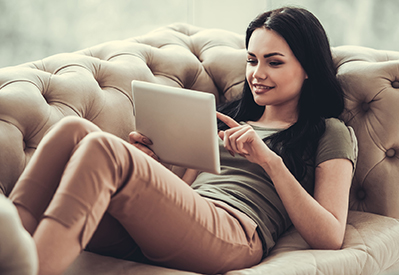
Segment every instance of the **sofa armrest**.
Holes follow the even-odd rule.
[[[38,268],[38,261],[36,247],[33,240],[27,231],[23,228],[16,209],[12,202],[2,195],[0,195],[0,274],[5,275],[33,275],[37,274]]]

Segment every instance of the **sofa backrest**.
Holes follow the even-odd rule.
[[[338,77],[346,94],[346,110],[341,117],[346,123],[354,128],[359,144],[359,150],[358,163],[351,190],[350,209],[375,213],[399,218],[399,52],[381,50],[352,46],[342,46],[333,49],[334,61],[338,70]]]
[[[41,139],[52,125],[65,116],[72,115],[83,117],[92,121],[104,130],[125,139],[134,128],[134,123],[131,90],[131,81],[135,79],[213,93],[219,103],[239,95],[242,90],[245,76],[246,56],[244,45],[244,36],[223,30],[203,29],[185,24],[174,24],[154,31],[145,35],[121,41],[113,41],[72,53],[65,53],[51,56],[42,60],[0,70],[0,180],[4,193],[9,193]],[[372,212],[399,218],[399,184],[395,184],[399,173],[399,148],[397,144],[399,127],[399,108],[395,107],[395,98],[399,96],[399,53],[357,47],[342,46],[333,49],[339,79],[343,85],[347,98],[347,108],[342,118],[354,128],[359,140],[359,160],[352,187],[350,205],[352,209]]]
[[[112,133],[126,140],[129,133],[134,129],[133,108],[131,92],[131,81],[135,79],[214,93],[219,103],[225,93],[228,98],[242,90],[243,73],[245,66],[245,57],[243,49],[243,37],[234,33],[218,30],[205,30],[184,24],[176,24],[159,29],[143,36],[121,41],[113,41],[72,53],[64,53],[51,56],[38,61],[28,63],[17,66],[0,69],[0,190],[8,195],[34,152],[39,142],[50,127],[64,117],[70,115],[79,116],[92,121],[105,131]]]

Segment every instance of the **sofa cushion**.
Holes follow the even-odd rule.
[[[393,218],[357,211],[349,211],[348,223],[343,246],[341,250],[320,250],[310,249],[308,245],[293,227],[280,238],[269,256],[256,266],[238,271],[230,271],[225,275],[262,275],[267,274],[280,275],[305,275],[312,274],[335,275],[339,274],[358,275],[373,275],[381,273],[399,261],[399,220]],[[79,274],[117,274],[196,274],[196,273],[180,271],[137,263],[124,261],[108,257],[96,255],[85,251],[74,263],[64,275]]]
[[[399,259],[399,221],[396,219],[364,212],[350,211],[348,218],[348,223],[343,246],[341,250],[322,250],[310,249],[294,228],[292,228],[283,235],[279,240],[269,256],[260,264],[250,269],[239,271],[229,272],[228,275],[261,274],[277,274],[281,275],[312,274],[334,275],[339,274],[358,275],[374,275],[380,273],[396,263]]]

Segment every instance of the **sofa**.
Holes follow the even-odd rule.
[[[94,122],[102,129],[127,140],[129,132],[135,129],[131,88],[131,80],[139,80],[196,90],[214,94],[218,103],[230,100],[240,94],[243,86],[246,63],[246,55],[243,35],[219,29],[206,29],[187,24],[177,23],[160,28],[141,36],[119,41],[112,41],[71,53],[63,53],[17,66],[0,69],[0,173],[1,191],[7,196],[34,152],[38,144],[50,127],[66,116],[79,116]],[[339,250],[312,250],[293,227],[282,235],[268,257],[259,264],[247,269],[228,272],[227,275],[252,274],[346,274],[351,275],[398,274],[399,266],[399,107],[399,52],[373,49],[357,46],[340,46],[332,48],[338,78],[345,92],[346,106],[342,119],[356,131],[359,148],[358,161],[351,188],[349,214],[343,247]],[[193,273],[112,258],[84,251],[64,274],[189,274]],[[9,222],[3,222],[3,216],[0,211],[0,236],[4,241],[0,250],[14,251],[19,244],[7,242],[9,238],[1,230],[13,227]],[[0,209],[12,208],[4,197],[0,202]],[[0,252],[0,272],[8,260]],[[171,170],[180,175],[184,168],[170,166]],[[33,270],[35,258],[34,250],[30,254]],[[15,209],[8,216],[18,220]],[[14,232],[22,230],[18,222]],[[18,257],[30,257],[28,252]]]

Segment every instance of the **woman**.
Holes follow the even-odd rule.
[[[281,233],[293,224],[312,248],[339,249],[342,245],[347,215],[349,190],[356,157],[355,149],[356,141],[352,131],[337,119],[344,107],[342,90],[337,81],[327,38],[318,20],[306,10],[294,8],[285,8],[261,14],[248,26],[246,41],[248,60],[245,87],[241,98],[220,108],[220,147],[222,171],[219,176],[190,170],[180,179],[158,162],[157,154],[146,147],[152,142],[135,131],[130,134],[131,145],[112,135],[102,132],[97,126],[83,119],[67,118],[57,124],[43,140],[10,196],[17,207],[24,226],[33,236],[38,250],[40,274],[61,274],[83,249],[117,257],[137,260],[137,255],[145,255],[146,259],[161,265],[204,273],[219,273],[251,266],[260,262],[268,253]]]

